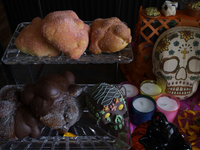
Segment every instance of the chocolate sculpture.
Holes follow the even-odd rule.
[[[176,126],[172,123],[168,122],[164,114],[160,112],[156,112],[152,117],[152,119],[139,125],[134,131],[132,135],[132,140],[133,144],[131,148],[131,150],[192,150],[191,145],[188,143],[186,138],[181,130],[179,130],[177,126]]]
[[[60,74],[49,74],[42,77],[38,79],[35,83],[36,84],[26,84],[21,94],[22,101],[28,106],[30,106],[31,110],[35,116],[37,118],[45,125],[51,128],[56,129],[61,133],[64,133],[68,131],[70,127],[76,123],[80,118],[81,117],[84,106],[84,101],[79,100],[78,96],[80,95],[82,91],[81,87],[75,84],[75,78],[73,74],[71,72],[65,71],[64,73]]]
[[[97,120],[100,125],[110,130],[115,132],[119,132],[123,130],[125,126],[124,115],[126,113],[127,109],[126,103],[122,95],[118,89],[114,86],[106,83],[99,83],[101,84],[97,84],[89,91],[87,96],[86,97],[86,102],[89,110],[94,116]]]

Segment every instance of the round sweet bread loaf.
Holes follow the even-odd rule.
[[[98,18],[93,21],[91,25],[90,38],[90,42],[89,51],[93,54],[100,54],[101,52],[110,53],[111,53],[122,50],[124,48],[131,42],[132,38],[130,28],[129,28],[119,19],[115,17],[111,17],[106,19]]]
[[[42,34],[41,30],[42,24],[42,19],[38,17],[37,17],[33,19],[31,23],[21,30],[15,41],[14,40],[16,46],[21,52],[35,56],[41,57],[43,56],[47,56],[49,57],[54,56],[58,56],[60,53],[61,52],[47,42],[46,41]]]
[[[65,10],[67,11],[55,11],[50,13],[43,19],[42,32],[47,41],[61,51],[71,59],[77,59],[83,54],[87,47],[89,42],[89,35],[90,27],[81,20],[74,11],[70,10]]]

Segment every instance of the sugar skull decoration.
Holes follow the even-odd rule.
[[[195,27],[179,26],[181,27],[176,27],[169,29],[160,35],[156,42],[154,46],[152,58],[153,62],[153,72],[157,79],[158,84],[160,84],[164,92],[171,94],[175,96],[181,100],[183,100],[193,95],[196,91],[199,83],[200,77],[200,28]]]
[[[166,16],[172,16],[176,15],[176,10],[178,6],[178,2],[165,1],[163,5],[162,6],[162,13]]]
[[[86,95],[86,100],[87,106],[89,110],[97,120],[98,123],[105,128],[115,132],[120,132],[124,129],[126,125],[124,116],[127,111],[127,108],[126,103],[123,96],[119,90],[114,86],[106,83],[99,83],[101,84],[97,84],[89,91],[87,97]]]

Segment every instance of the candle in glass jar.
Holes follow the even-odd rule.
[[[143,122],[144,122],[151,119],[152,116],[156,107],[156,105],[155,101],[152,97],[145,95],[139,95],[135,97],[134,98],[132,101],[132,107],[130,115],[131,121],[133,124],[137,126]]]
[[[162,93],[164,94],[160,94],[156,97],[155,102],[156,100],[156,112],[162,112],[166,117],[169,122],[173,122],[175,118],[180,107],[180,101],[176,97],[172,95],[167,93]]]
[[[123,95],[126,95],[127,99],[129,113],[132,108],[132,106],[131,102],[132,104],[132,99],[139,94],[139,87],[135,84],[131,82],[127,81],[125,81],[119,84],[123,86],[124,87],[119,90],[121,91]]]
[[[157,95],[161,93],[161,91],[162,91],[160,87],[156,82],[156,81],[151,80],[147,80],[143,82],[142,81],[140,88],[142,94],[151,96],[152,98],[156,98]]]
[[[141,87],[141,89],[145,94],[150,95],[158,95],[161,91],[160,87],[156,84],[154,83],[144,83]]]
[[[157,105],[162,109],[168,111],[173,111],[177,110],[179,106],[178,106],[177,102],[173,99],[166,96],[164,96],[159,98],[158,98],[156,102]]]
[[[133,100],[133,107],[140,112],[146,112],[144,113],[152,111],[155,107],[154,108],[154,104],[150,99],[143,97],[139,97],[141,98],[137,98],[134,102]]]
[[[132,98],[137,95],[138,95],[139,91],[137,87],[131,84],[123,84],[124,88],[125,86],[126,91],[126,95],[128,98]],[[121,90],[125,93],[124,89]]]

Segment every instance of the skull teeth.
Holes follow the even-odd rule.
[[[187,95],[191,93],[192,91],[192,87],[188,87],[187,85],[187,87],[179,86],[171,86],[166,88],[166,92],[173,95]]]

